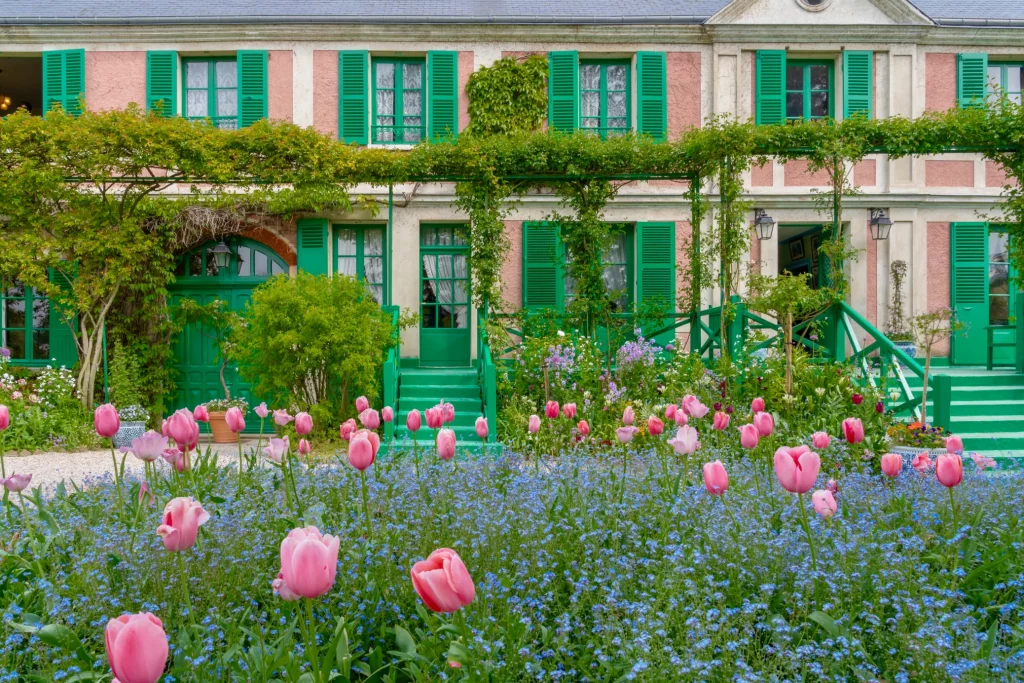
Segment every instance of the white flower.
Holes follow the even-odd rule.
[[[560,330],[557,331],[558,336],[563,337],[565,337],[566,336],[564,331]]]
[[[823,387],[819,387],[815,389],[815,392],[819,398],[820,397],[824,396],[826,389]]]

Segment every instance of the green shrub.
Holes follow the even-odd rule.
[[[148,420],[148,413],[145,409],[145,397],[141,389],[141,372],[138,358],[130,348],[123,346],[120,342],[116,342],[110,363],[109,378],[110,401],[116,406],[123,420]]]

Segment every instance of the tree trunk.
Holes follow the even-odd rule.
[[[226,383],[225,376],[225,372],[228,360],[225,354],[220,367],[219,376],[220,382],[222,386],[226,400],[231,400],[230,392]]]
[[[927,405],[926,405],[930,367],[931,347],[927,346],[925,349],[925,362],[923,378],[921,402],[921,421],[922,425],[927,425]]]

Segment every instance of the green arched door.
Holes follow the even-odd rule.
[[[270,247],[245,238],[232,238],[228,243],[232,251],[228,267],[218,269],[212,251],[218,242],[214,240],[197,247],[180,257],[176,265],[175,282],[169,289],[172,305],[183,298],[190,298],[203,305],[219,298],[226,301],[233,310],[244,309],[254,288],[274,275],[288,274],[288,266]],[[192,408],[201,403],[223,397],[216,351],[210,335],[195,325],[189,325],[178,335],[174,348],[177,389],[170,406],[172,410],[184,407]],[[232,397],[246,397],[251,407],[259,401],[250,395],[249,385],[240,379],[235,368],[229,365],[224,375]],[[249,419],[246,430],[258,429],[258,420]]]

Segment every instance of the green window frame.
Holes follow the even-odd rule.
[[[785,78],[785,112],[787,121],[814,120],[826,118],[834,118],[834,73],[835,63],[830,60],[787,60]],[[822,84],[821,78],[825,74],[828,83]]]
[[[192,120],[210,120],[217,128],[233,130],[238,128],[239,106],[238,69],[236,57],[216,57],[212,58],[190,58],[182,60],[183,82],[182,108],[185,118]]]
[[[990,62],[987,68],[987,85],[988,99],[990,104],[998,102],[1002,94],[1006,95],[1009,100],[1019,105],[1022,104],[1022,92],[1024,92],[1024,62]]]
[[[386,240],[386,226],[381,224],[366,225],[336,224],[332,226],[334,235],[333,250],[334,261],[333,268],[334,273],[354,276],[364,281],[367,289],[378,304],[383,305],[386,300],[387,245]]]
[[[372,58],[373,104],[371,141],[376,144],[416,144],[426,138],[426,60],[422,58]]]
[[[580,128],[585,130],[594,131],[603,138],[625,134],[632,130],[631,83],[631,63],[627,60],[581,60],[579,66]]]
[[[989,325],[1009,325],[1014,312],[1015,294],[1016,287],[1012,287],[1011,283],[1015,277],[1015,272],[1009,261],[1010,237],[1007,227],[1002,225],[990,225],[988,235],[988,279],[989,301]]]
[[[50,304],[48,298],[40,294],[33,288],[25,286],[17,280],[5,279],[0,282],[0,347],[6,348],[10,354],[9,359],[16,364],[47,364],[51,359],[50,322]]]
[[[420,329],[467,329],[470,323],[471,307],[471,279],[468,261],[470,245],[467,226],[463,224],[420,224]]]

